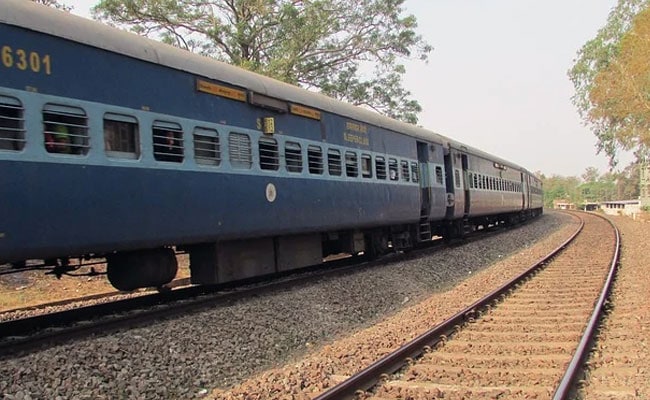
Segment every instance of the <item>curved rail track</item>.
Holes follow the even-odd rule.
[[[611,287],[618,262],[620,242],[618,231],[608,220],[592,214],[580,214],[584,222],[572,237],[517,278],[405,345],[319,396],[317,400],[341,399],[354,397],[374,400],[400,398],[420,399],[439,398],[451,399],[472,398],[552,398],[556,400],[567,398],[577,374],[580,370]]]

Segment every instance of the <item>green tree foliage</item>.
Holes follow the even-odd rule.
[[[51,7],[59,9],[67,12],[71,11],[73,7],[65,5],[65,4],[57,0],[32,0],[33,2],[45,5]]]
[[[633,149],[638,141],[632,140],[621,135],[629,126],[631,120],[627,118],[612,117],[595,110],[602,106],[601,99],[593,96],[593,92],[600,74],[604,71],[613,68],[622,50],[622,39],[632,26],[635,17],[650,4],[650,0],[620,0],[615,8],[610,12],[606,25],[598,31],[596,37],[587,42],[579,51],[573,67],[567,72],[575,87],[575,93],[572,100],[584,122],[590,126],[597,138],[597,146],[598,152],[604,152],[609,156],[611,165],[615,165],[617,152],[621,149]]]
[[[416,124],[421,107],[401,85],[405,70],[400,61],[411,58],[427,61],[431,48],[416,32],[416,18],[412,15],[403,16],[403,0],[110,0],[101,0],[93,10],[95,17],[113,24],[126,27],[142,35],[157,37],[170,44],[206,55],[283,81],[310,89],[317,89],[325,94],[353,104],[365,106],[391,117]]]
[[[542,174],[538,176],[542,181],[544,189],[544,207],[552,208],[554,200],[561,200],[573,203],[579,206],[587,202],[599,202],[617,200],[627,200],[639,198],[639,163],[633,163],[620,172],[608,172],[601,175],[595,167],[588,167],[580,178],[576,177],[565,177],[557,175],[547,177]]]
[[[618,53],[608,66],[597,73],[590,95],[590,100],[593,106],[589,113],[589,117],[594,125],[606,130],[621,147],[628,150],[650,148],[650,8],[646,8],[635,17],[632,27],[621,39]]]
[[[553,175],[548,177],[541,175],[541,179],[543,184],[544,196],[544,206],[552,209],[554,200],[562,200],[577,204],[581,202],[581,198],[578,191],[578,187],[580,184],[580,179],[576,177],[564,177],[557,175]]]

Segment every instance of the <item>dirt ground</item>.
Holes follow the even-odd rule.
[[[54,274],[46,274],[48,270],[38,270],[9,274],[0,275],[0,312],[18,308],[28,307],[95,294],[107,293],[116,291],[108,281],[105,274],[106,268],[104,263],[92,266],[101,275],[85,276],[91,270],[88,266],[69,273],[76,276],[63,275],[59,280]],[[185,255],[178,255],[179,269],[176,278],[182,278],[189,277],[189,257]]]

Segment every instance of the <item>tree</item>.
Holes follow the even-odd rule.
[[[620,200],[626,200],[637,199],[640,194],[640,188],[639,184],[640,178],[640,164],[637,162],[629,165],[622,171],[617,174],[616,183],[616,198]]]
[[[587,167],[585,171],[581,176],[584,181],[588,183],[597,181],[600,175],[598,169],[594,167]]]
[[[68,12],[70,12],[73,8],[73,7],[65,5],[57,0],[32,0],[33,2],[41,4],[58,9]]]
[[[599,98],[592,95],[598,77],[601,72],[607,70],[616,59],[621,51],[621,41],[623,37],[629,30],[636,15],[650,4],[650,0],[619,0],[618,4],[610,13],[606,25],[599,30],[595,38],[587,42],[578,52],[578,56],[568,74],[575,87],[575,93],[572,100],[582,118],[592,129],[597,138],[597,150],[609,156],[611,165],[616,165],[616,156],[619,149],[632,149],[635,142],[619,136],[627,122],[625,119],[615,118],[602,118],[600,113],[595,111]]]
[[[413,15],[402,16],[404,0],[107,0],[101,0],[93,10],[94,16],[107,22],[128,27],[138,34],[162,38],[164,42],[251,70],[283,81],[310,89],[319,89],[325,94],[350,103],[368,107],[391,117],[415,123],[421,107],[401,85],[405,70],[400,61],[409,58],[418,58],[426,62],[432,49],[415,31],[417,23]]]
[[[541,177],[544,191],[544,206],[552,209],[554,200],[565,200],[576,204],[582,202],[582,199],[578,190],[578,186],[580,185],[580,180],[576,177],[563,177],[558,175],[554,175],[548,178],[542,175]]]
[[[593,106],[589,113],[589,118],[593,123],[609,140],[613,140],[625,150],[650,148],[650,62],[650,8],[646,8],[635,17],[632,27],[621,39],[618,53],[610,63],[596,75],[590,94],[590,100]]]

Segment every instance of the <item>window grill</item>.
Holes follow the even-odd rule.
[[[377,179],[385,180],[387,177],[386,167],[386,163],[385,158],[381,156],[376,156],[375,161],[376,173]]]
[[[328,149],[328,171],[331,176],[340,176],[342,173],[342,169],[341,154],[339,150],[333,149]]]
[[[444,185],[443,173],[442,168],[441,166],[436,166],[435,169],[435,173],[436,183],[440,185]]]
[[[194,157],[197,164],[217,166],[221,164],[221,151],[219,134],[216,130],[197,127],[193,133]]]
[[[308,162],[309,172],[312,174],[323,174],[324,168],[323,157],[323,153],[322,148],[318,146],[310,145],[308,148]]]
[[[361,159],[361,163],[362,177],[367,178],[372,178],[372,160],[370,155],[368,154],[362,154]]]
[[[236,169],[250,169],[252,166],[252,154],[250,137],[246,134],[231,132],[228,138],[229,154],[229,158],[231,166]]]
[[[390,158],[389,159],[388,163],[389,169],[389,179],[395,181],[399,179],[398,168],[398,163],[396,159]]]
[[[154,158],[159,161],[182,163],[184,156],[184,142],[182,129],[179,124],[160,121],[154,121],[152,129],[153,148],[154,152]]]
[[[277,142],[274,138],[262,137],[259,140],[259,148],[260,168],[264,170],[279,170],[279,151]]]
[[[298,173],[302,172],[303,166],[301,147],[299,143],[293,142],[285,142],[285,158],[287,169],[287,171],[291,172]]]
[[[138,131],[138,122],[134,117],[110,113],[106,113],[103,120],[104,142],[106,154],[110,157],[132,159],[138,159],[140,155],[140,151]]]
[[[418,163],[414,162],[412,162],[411,165],[412,181],[417,183],[418,181],[419,183],[419,167]]]
[[[349,151],[345,153],[346,176],[351,177],[358,177],[358,157],[356,153]]]
[[[20,101],[16,98],[4,96],[0,96],[0,150],[15,151],[19,151],[23,150],[25,143],[24,114],[24,109]]]
[[[402,172],[402,176],[403,180],[408,181],[410,181],[410,174],[408,161],[401,160],[400,164]]]
[[[43,110],[44,136],[44,142],[47,152],[52,153],[83,155],[87,154],[90,148],[89,144],[88,127],[87,117],[84,110],[80,108],[53,104],[46,104]]]

